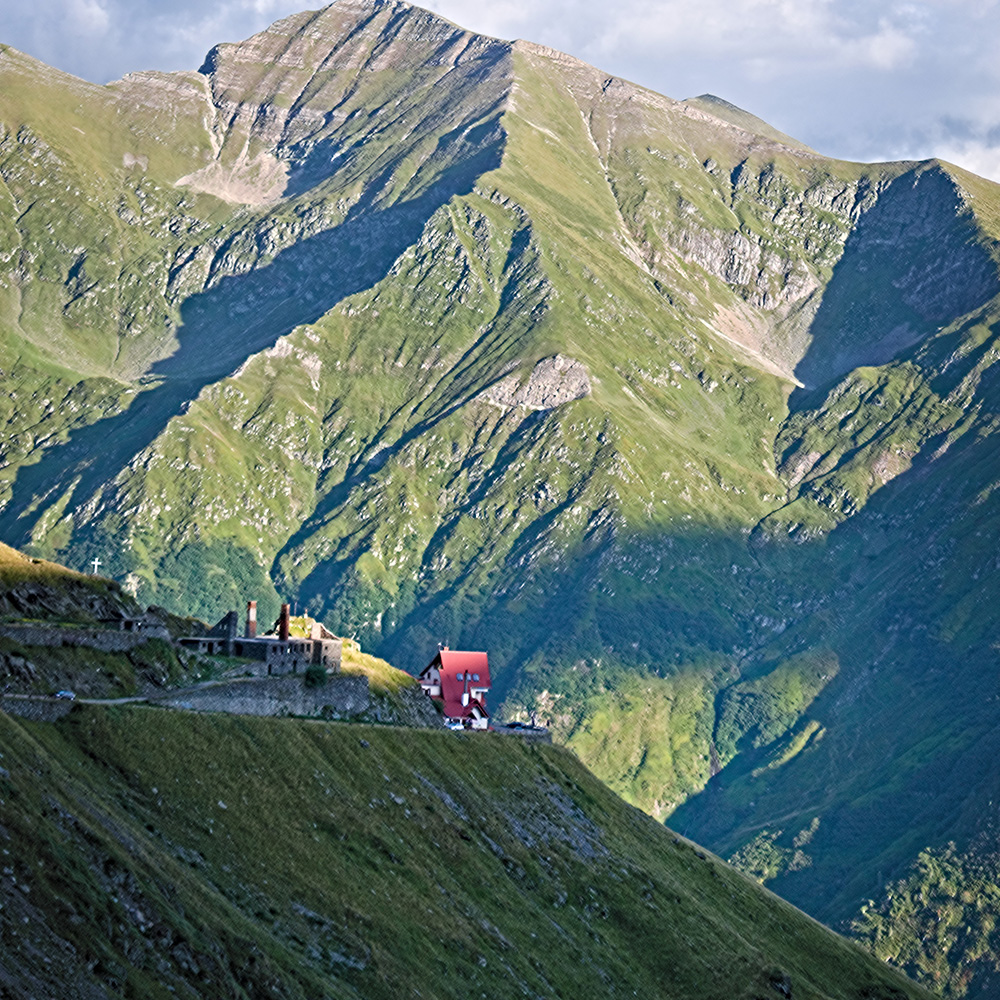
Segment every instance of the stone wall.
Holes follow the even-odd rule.
[[[122,631],[115,629],[62,626],[52,626],[40,624],[0,624],[0,637],[9,639],[22,645],[47,647],[58,646],[72,646],[90,648],[106,652],[129,652],[155,638],[169,639],[169,633],[165,630],[134,632]]]
[[[329,677],[325,685],[313,688],[306,687],[302,675],[235,679],[167,693],[150,699],[149,703],[180,709],[260,716],[299,716],[336,719],[354,717],[365,713],[371,704],[367,677],[336,675]]]
[[[43,698],[44,697],[0,695],[0,710],[8,714],[34,721],[55,722],[70,712],[74,706],[74,701],[67,699]]]
[[[552,744],[552,735],[549,729],[542,727],[525,729],[519,728],[510,728],[498,723],[493,726],[495,731],[504,735],[517,736],[528,742],[538,742]]]

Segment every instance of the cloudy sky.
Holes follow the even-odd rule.
[[[424,5],[473,30],[508,38],[524,38],[567,51],[594,64],[678,99],[711,92],[747,109],[826,154],[868,160],[939,156],[1000,181],[1000,0],[619,0],[614,6],[601,0],[494,0],[488,5],[472,0],[428,0]],[[0,6],[0,39],[63,69],[101,83],[131,70],[196,68],[213,43],[243,39],[277,18],[309,6],[301,0],[173,0],[168,9],[160,0],[5,0]]]

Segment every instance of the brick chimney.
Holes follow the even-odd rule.
[[[247,608],[245,636],[251,639],[255,638],[257,633],[257,601],[248,601]]]
[[[289,641],[290,613],[290,605],[286,603],[281,605],[278,632],[278,638],[282,641]]]

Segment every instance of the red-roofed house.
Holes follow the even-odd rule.
[[[487,729],[489,716],[485,703],[485,695],[491,686],[487,656],[486,652],[452,651],[445,646],[418,677],[423,689],[431,698],[442,703],[444,716],[447,720],[460,723],[474,729]]]

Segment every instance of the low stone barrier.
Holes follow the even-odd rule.
[[[74,701],[67,699],[62,699],[35,697],[22,697],[7,695],[0,695],[0,710],[8,714],[33,721],[54,722],[68,714],[74,706]]]
[[[505,735],[517,736],[529,742],[539,742],[551,744],[552,740],[551,730],[543,727],[532,728],[508,727],[498,723],[490,727],[493,731]]]
[[[0,624],[0,636],[26,646],[72,646],[90,648],[106,652],[129,652],[155,638],[170,638],[166,629],[140,632],[131,632],[112,629],[24,624]]]
[[[311,688],[305,686],[302,675],[287,675],[282,677],[244,678],[204,685],[194,688],[168,692],[148,699],[151,704],[187,710],[263,716],[301,716],[333,719],[354,717],[365,712],[371,704],[367,677],[332,675],[323,686]]]

